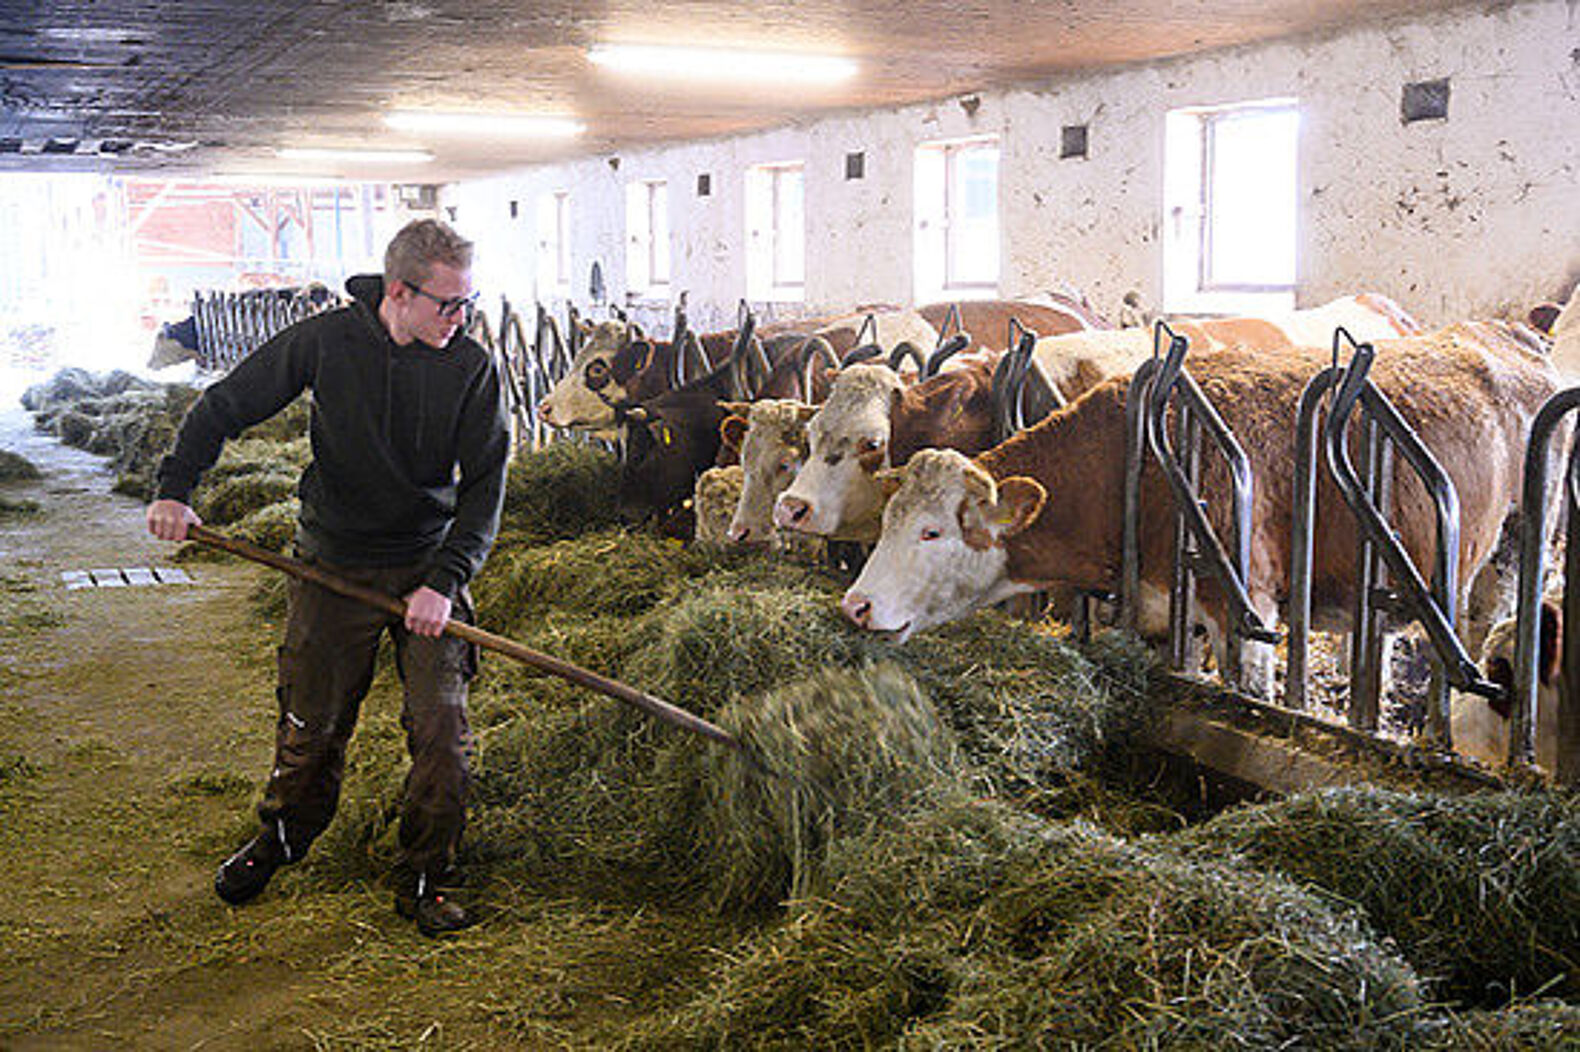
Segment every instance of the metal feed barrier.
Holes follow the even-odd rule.
[[[1189,343],[1161,321],[1155,329],[1154,357],[1135,372],[1126,400],[1127,426],[1121,615],[1123,623],[1134,631],[1137,625],[1140,595],[1139,521],[1143,444],[1160,466],[1174,499],[1175,555],[1170,594],[1170,664],[1179,671],[1191,664],[1192,617],[1199,573],[1207,572],[1221,585],[1228,608],[1222,677],[1231,687],[1241,685],[1244,641],[1276,643],[1278,633],[1265,625],[1252,606],[1244,584],[1249,569],[1253,474],[1247,457],[1219,413],[1183,367]],[[1210,436],[1224,460],[1230,480],[1230,519],[1233,529],[1232,547],[1225,545],[1208,518],[1200,488],[1203,435]],[[1156,346],[1168,335],[1168,353],[1159,359]],[[1174,438],[1169,434],[1168,415],[1171,404],[1174,408]]]
[[[275,334],[295,322],[338,304],[336,297],[328,296],[319,301],[296,288],[268,288],[239,292],[199,291],[194,293],[192,308],[198,343],[196,358],[199,369],[207,372],[228,370],[255,350]]]
[[[1382,639],[1384,614],[1415,621],[1425,629],[1433,647],[1435,670],[1426,721],[1429,741],[1446,751],[1452,747],[1449,725],[1449,687],[1496,698],[1501,689],[1483,678],[1455,632],[1459,550],[1459,500],[1450,478],[1384,394],[1367,377],[1376,353],[1369,343],[1356,343],[1342,327],[1334,335],[1334,364],[1314,378],[1303,392],[1298,411],[1292,549],[1289,658],[1286,706],[1303,709],[1308,664],[1315,492],[1316,419],[1322,398],[1332,390],[1332,403],[1320,433],[1328,468],[1358,526],[1359,544],[1351,650],[1352,658],[1349,721],[1354,728],[1372,733],[1377,727],[1382,677]],[[1392,502],[1395,451],[1403,456],[1434,503],[1437,527],[1434,565],[1430,587],[1404,548],[1386,513]],[[1350,416],[1357,419],[1359,468],[1349,454]],[[1349,367],[1341,369],[1337,360],[1345,344],[1354,350]]]
[[[1538,689],[1540,593],[1546,574],[1549,499],[1548,468],[1553,442],[1568,415],[1580,407],[1580,388],[1573,388],[1556,393],[1539,411],[1526,448],[1521,505],[1520,566],[1518,589],[1514,691],[1511,701],[1508,763],[1515,765],[1529,764],[1535,755],[1535,713]],[[1580,783],[1580,669],[1580,546],[1574,543],[1576,530],[1580,527],[1580,451],[1571,451],[1562,480],[1562,515],[1567,534],[1562,602],[1562,660],[1557,689],[1555,782],[1569,787]]]

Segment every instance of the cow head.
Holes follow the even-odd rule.
[[[716,462],[720,444],[720,423],[725,414],[716,400],[701,393],[671,392],[649,403],[630,409],[626,415],[626,449],[621,471],[620,502],[622,513],[629,518],[640,519],[678,507],[693,494],[697,477]]]
[[[791,400],[768,399],[745,406],[745,415],[733,414],[725,419],[721,426],[726,444],[736,441],[743,470],[740,494],[728,530],[729,540],[742,544],[765,544],[772,536],[774,502],[796,476],[807,457],[807,422],[815,412],[815,407]]]
[[[876,537],[885,496],[875,477],[878,471],[891,466],[889,455],[892,415],[903,388],[897,375],[886,366],[854,365],[840,372],[827,401],[807,423],[808,457],[788,488],[777,498],[773,516],[775,524],[787,529],[845,539],[870,540]]]
[[[538,407],[541,417],[549,426],[587,431],[599,438],[612,440],[618,437],[619,407],[628,400],[628,386],[631,378],[646,369],[652,361],[654,346],[636,326],[617,321],[608,321],[597,326],[584,343],[566,375],[560,379]]]
[[[958,451],[933,449],[919,451],[904,468],[880,473],[880,482],[895,490],[884,511],[881,536],[860,575],[842,599],[842,610],[851,621],[865,629],[894,633],[901,643],[917,630],[953,620],[973,610],[1032,588],[1009,579],[1006,541],[1035,522],[1048,496],[1041,484],[1027,477],[1012,477],[996,483],[993,477]]]
[[[198,359],[198,344],[195,319],[189,316],[181,322],[162,324],[156,334],[154,347],[147,365],[148,369],[160,369],[186,361]]]

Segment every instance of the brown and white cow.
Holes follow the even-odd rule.
[[[767,543],[772,537],[772,507],[777,497],[795,476],[805,461],[807,450],[806,421],[817,411],[815,406],[789,399],[765,399],[742,406],[731,406],[732,412],[721,424],[724,444],[738,449],[742,476],[740,490],[729,521],[727,536],[733,543],[753,545]]]
[[[897,488],[884,513],[881,539],[841,606],[856,625],[904,637],[1013,595],[1058,586],[1117,592],[1121,567],[1126,380],[1116,377],[973,461],[955,451],[927,450],[884,478]],[[1558,387],[1551,366],[1513,339],[1494,339],[1492,327],[1453,326],[1430,335],[1381,342],[1371,376],[1447,468],[1461,501],[1461,588],[1494,547],[1505,515],[1518,494],[1526,432],[1537,410]],[[1308,380],[1330,362],[1327,350],[1290,347],[1273,356],[1251,348],[1231,347],[1186,363],[1248,453],[1255,476],[1248,594],[1258,613],[1270,624],[1288,588],[1296,403]],[[1345,629],[1354,569],[1354,524],[1325,471],[1319,482],[1313,582],[1313,620],[1321,627]],[[1145,634],[1157,637],[1164,629],[1173,529],[1167,514],[1172,504],[1160,472],[1150,463],[1143,477],[1141,523],[1143,594],[1139,620]],[[1429,566],[1436,517],[1413,475],[1401,471],[1396,486],[1398,532],[1418,565]],[[1221,599],[1209,581],[1202,584],[1203,611],[1219,639],[1224,621]],[[1208,491],[1225,492],[1217,462],[1206,467]]]
[[[1273,350],[1290,346],[1331,347],[1335,329],[1342,325],[1356,341],[1376,341],[1417,334],[1421,328],[1397,303],[1379,294],[1364,293],[1336,299],[1314,308],[1256,316],[1170,320],[1170,327],[1190,342],[1193,356],[1223,346],[1238,344]],[[1154,337],[1150,329],[1133,328],[1044,337],[1035,345],[1034,360],[1044,377],[1068,402],[1111,376],[1129,375],[1153,355]]]
[[[973,454],[989,448],[993,439],[992,388],[993,357],[976,355],[957,369],[909,386],[886,365],[853,365],[840,372],[827,401],[806,424],[808,453],[796,476],[773,505],[773,522],[780,527],[843,540],[870,542],[877,538],[884,495],[874,476],[878,470],[903,463],[918,449],[937,445]]]
[[[548,426],[585,431],[597,438],[611,441],[620,437],[620,411],[625,406],[650,400],[667,391],[677,349],[670,341],[648,340],[638,327],[612,319],[593,327],[566,373],[538,406],[541,417]],[[697,338],[710,361],[723,362],[734,344],[734,331],[702,334]]]
[[[978,452],[991,440],[991,403],[986,399],[959,399],[929,413],[897,400],[890,386],[869,379],[852,380],[844,393],[830,399],[809,424],[810,453],[805,467],[775,505],[774,521],[783,528],[862,541],[875,541],[883,495],[872,473],[879,468],[898,466],[916,449],[933,446]],[[1232,344],[1268,351],[1282,350],[1320,333],[1319,346],[1331,343],[1334,326],[1343,324],[1356,339],[1373,341],[1402,335],[1400,330],[1414,331],[1414,324],[1392,300],[1368,294],[1343,298],[1317,308],[1269,318],[1228,318],[1174,323],[1175,331],[1189,339],[1196,355]],[[1067,401],[1114,376],[1128,376],[1153,353],[1152,332],[1132,329],[1082,332],[1039,339],[1035,351],[1039,368]],[[893,449],[886,448],[889,413],[907,413],[897,425]],[[886,456],[848,457],[846,451],[885,447]]]

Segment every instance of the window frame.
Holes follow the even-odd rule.
[[[1166,117],[1165,168],[1165,195],[1164,310],[1171,312],[1249,312],[1293,309],[1298,286],[1299,128],[1301,113],[1297,98],[1277,97],[1206,107],[1189,107],[1171,110]],[[1288,158],[1291,174],[1290,224],[1293,232],[1288,281],[1246,281],[1219,278],[1214,271],[1223,216],[1229,206],[1215,198],[1222,164],[1219,136],[1231,120],[1286,112],[1295,122],[1293,155]]]

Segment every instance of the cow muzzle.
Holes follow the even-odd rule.
[[[804,499],[787,495],[781,495],[775,504],[773,518],[775,524],[783,528],[795,530],[806,530],[810,524],[811,504]]]

